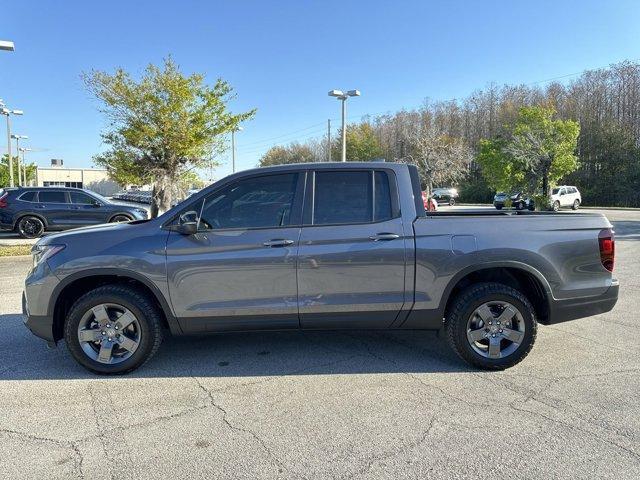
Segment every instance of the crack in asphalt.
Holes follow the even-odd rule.
[[[585,429],[557,419],[539,412],[532,411],[509,404],[510,408],[519,412],[530,414],[544,419],[555,424],[560,425],[569,429],[586,434],[604,443],[622,450],[626,452],[637,460],[640,460],[640,454],[628,448],[613,441],[603,437],[595,433]],[[562,410],[555,408],[563,413]],[[550,406],[541,402],[545,405]]]
[[[388,460],[406,452],[409,450],[416,448],[425,442],[429,436],[437,420],[435,416],[433,416],[428,426],[422,433],[418,440],[404,444],[398,449],[396,449],[375,455],[369,458],[366,465],[357,471],[341,478],[347,480],[351,480],[360,476],[365,475],[372,469],[375,464],[381,461]]]
[[[213,407],[222,413],[222,421],[230,430],[248,434],[259,443],[267,454],[273,461],[278,468],[278,473],[284,473],[286,469],[274,453],[273,453],[264,440],[253,431],[249,429],[237,426],[230,422],[228,418],[228,411],[216,402],[212,394],[200,381],[197,377],[192,377],[198,386],[208,397],[211,405]]]
[[[74,469],[77,473],[78,478],[85,478],[84,474],[82,470],[82,465],[84,458],[78,447],[77,443],[73,442],[56,440],[51,438],[38,436],[31,434],[10,429],[0,428],[0,432],[11,436],[15,436],[25,440],[51,444],[55,445],[62,448],[69,449],[73,452],[74,462]]]

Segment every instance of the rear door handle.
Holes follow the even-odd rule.
[[[369,237],[371,240],[376,241],[385,241],[392,240],[400,238],[401,237],[397,234],[391,233],[379,233]]]
[[[274,240],[267,241],[263,243],[264,246],[269,247],[282,247],[291,245],[295,242],[293,240],[285,239],[272,239]]]

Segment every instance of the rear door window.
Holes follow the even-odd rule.
[[[40,191],[38,197],[38,201],[41,203],[67,203],[66,193],[62,191]]]
[[[319,225],[362,223],[371,222],[373,218],[373,187],[370,171],[318,171],[315,175],[315,187],[313,213],[313,225]]]

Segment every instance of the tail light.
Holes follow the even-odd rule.
[[[6,192],[0,196],[0,208],[4,208],[8,206],[7,202],[8,192]]]
[[[605,269],[613,273],[615,256],[615,241],[613,229],[604,229],[600,231],[598,238],[601,262]]]

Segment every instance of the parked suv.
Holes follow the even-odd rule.
[[[563,207],[570,207],[574,210],[578,209],[581,203],[581,194],[575,186],[559,186],[554,188],[553,187],[550,197],[550,205],[553,210],[556,211]]]
[[[535,205],[533,199],[531,199],[522,192],[518,192],[511,194],[503,192],[498,192],[494,197],[494,205],[496,209],[500,210],[504,207],[508,199],[510,200],[512,207],[518,210],[522,210],[526,209],[534,211]]]
[[[451,206],[455,205],[457,199],[459,195],[457,189],[450,187],[444,187],[442,188],[437,188],[433,189],[432,194],[432,198],[439,204],[447,204]]]
[[[24,238],[35,238],[41,236],[45,231],[62,230],[84,226],[113,222],[118,222],[147,219],[147,211],[140,208],[116,204],[97,194],[86,190],[73,188],[35,187],[0,188],[0,229],[15,231]]]

